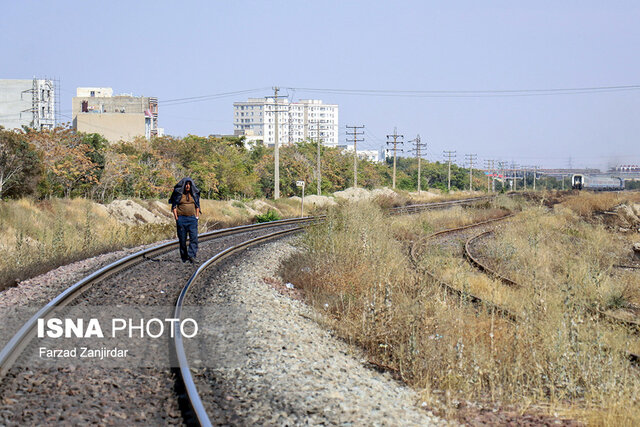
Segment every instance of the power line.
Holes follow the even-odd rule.
[[[170,99],[164,100],[159,98],[158,102],[165,106],[182,104],[186,103],[206,101],[221,98],[237,95],[267,90],[270,88],[260,88],[243,90],[230,92],[226,92],[214,94],[198,96]]]
[[[513,89],[465,90],[390,90],[368,89],[313,88],[289,88],[294,90],[316,93],[322,93],[365,96],[419,97],[449,97],[453,98],[462,97],[496,97],[529,96],[565,95],[580,94],[636,91],[640,89],[640,85],[618,85],[616,86],[603,86],[581,87],[557,88],[531,89]]]
[[[493,159],[486,159],[485,162],[485,167],[487,178],[487,192],[489,193],[493,191],[495,191],[495,160]]]

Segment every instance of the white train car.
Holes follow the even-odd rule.
[[[572,176],[571,184],[573,189],[582,190],[605,191],[619,191],[624,190],[624,179],[618,177],[596,176],[576,174]]]

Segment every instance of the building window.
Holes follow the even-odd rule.
[[[90,91],[90,95],[91,97],[95,97],[95,91]]]

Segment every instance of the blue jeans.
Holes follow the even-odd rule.
[[[196,257],[198,248],[198,219],[194,216],[178,216],[178,219],[176,223],[177,229],[177,235],[179,240],[180,254],[183,261]],[[189,244],[187,248],[187,235],[189,235]]]

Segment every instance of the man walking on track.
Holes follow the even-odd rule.
[[[187,261],[193,264],[197,255],[198,245],[198,221],[200,214],[199,192],[192,179],[187,177],[179,181],[175,186],[169,202],[172,207],[173,216],[176,221],[177,230],[177,234],[179,241],[181,258],[183,263]],[[187,234],[189,237],[189,244],[187,248]]]

